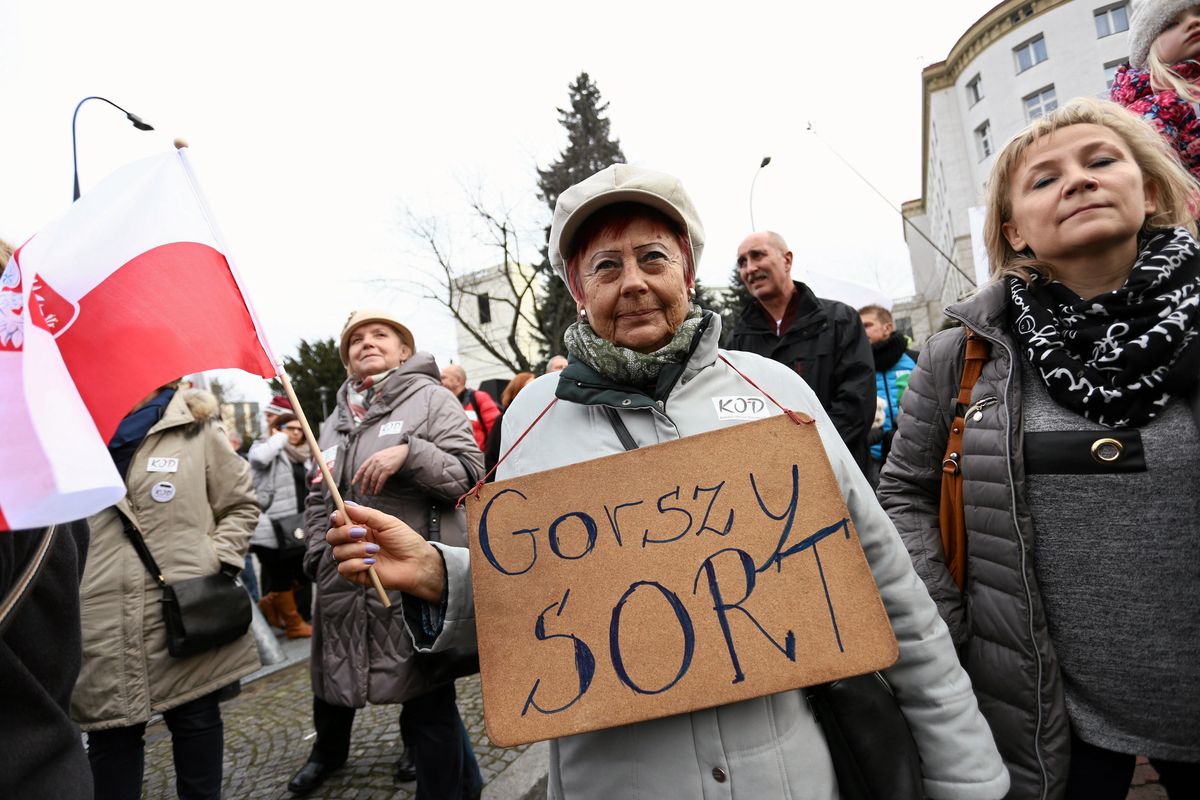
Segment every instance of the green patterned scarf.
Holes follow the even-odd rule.
[[[568,353],[586,364],[598,373],[620,384],[642,388],[654,386],[664,365],[675,363],[682,363],[687,356],[696,333],[702,323],[703,311],[694,305],[670,341],[660,349],[649,353],[642,353],[620,346],[600,337],[587,321],[580,321],[570,325],[563,335]]]

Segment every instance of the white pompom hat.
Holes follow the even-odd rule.
[[[1154,41],[1180,12],[1200,4],[1197,0],[1131,0],[1129,27],[1130,64],[1140,70],[1145,68],[1148,56]]]

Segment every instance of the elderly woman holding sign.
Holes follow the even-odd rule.
[[[782,413],[768,398],[812,417],[899,643],[900,660],[885,673],[918,748],[923,785],[910,792],[897,785],[892,797],[1003,798],[1009,779],[936,609],[913,570],[903,546],[814,394],[793,371],[753,354],[719,351],[720,318],[690,302],[704,233],[692,203],[676,178],[638,167],[615,164],[572,187],[558,198],[550,236],[550,259],[578,305],[579,319],[564,336],[571,358],[566,370],[534,380],[516,399],[506,419],[499,478],[512,478],[742,424],[748,417],[725,408],[719,400],[753,398],[757,416]],[[688,706],[700,710],[562,737],[551,742],[550,797],[782,797],[823,799],[860,796],[838,780],[831,748],[802,691],[791,690],[703,709],[704,697]],[[384,583],[403,590],[410,629],[420,648],[436,651],[466,643],[474,634],[468,550],[427,543],[396,519],[371,509],[352,508],[328,535],[341,575],[365,585],[367,564],[374,564]],[[529,714],[544,711],[532,694]],[[555,625],[551,609],[544,627]]]

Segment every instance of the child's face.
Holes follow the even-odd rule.
[[[1053,265],[1133,243],[1146,216],[1154,211],[1153,190],[1145,184],[1141,170],[1123,139],[1116,132],[1097,124],[1077,124],[1060,129],[1033,142],[1014,170],[1010,194],[1012,214],[1002,229],[1011,246],[1018,252],[1030,247],[1038,259]]]
[[[1159,59],[1168,65],[1174,65],[1190,59],[1200,59],[1200,4],[1180,12],[1156,39],[1153,46]]]

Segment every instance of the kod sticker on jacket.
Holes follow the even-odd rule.
[[[751,396],[712,397],[718,419],[723,420],[744,420],[764,418],[769,416],[766,400],[761,397]]]
[[[154,501],[161,503],[165,503],[170,501],[175,497],[176,491],[175,486],[169,482],[159,482],[152,487],[151,492],[151,496]]]
[[[327,466],[331,472],[334,470],[338,446],[335,445],[322,451],[322,456],[325,461]],[[322,483],[323,477],[318,469],[311,481],[312,486]]]
[[[403,420],[386,422],[380,427],[378,435],[381,438],[390,435],[396,435],[401,433],[403,429]]]
[[[174,473],[178,471],[179,459],[170,457],[152,457],[148,459],[147,472],[159,472]]]

